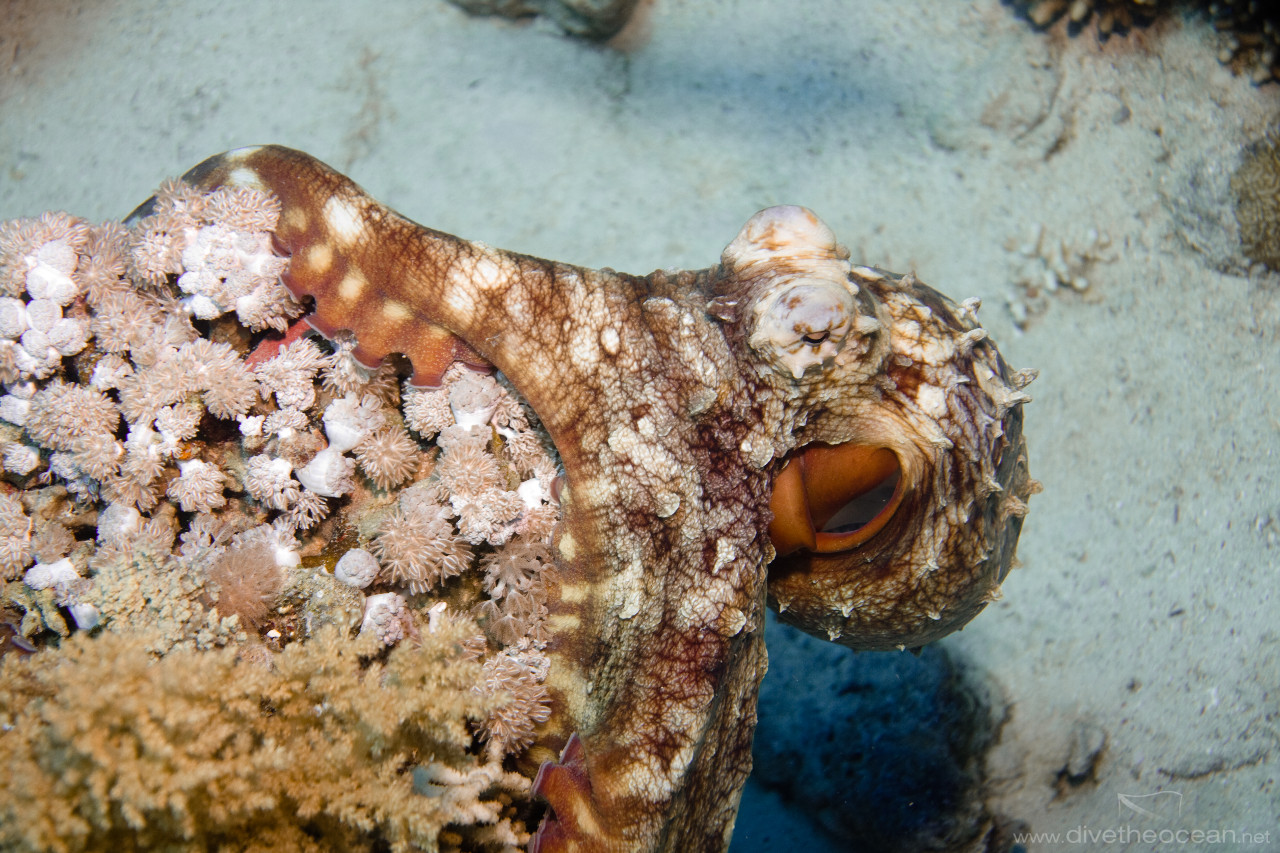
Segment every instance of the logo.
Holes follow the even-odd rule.
[[[1155,793],[1141,794],[1132,794],[1118,793],[1118,815],[1123,818],[1127,814],[1137,814],[1149,819],[1165,821],[1181,817],[1183,795],[1175,791],[1160,791]]]

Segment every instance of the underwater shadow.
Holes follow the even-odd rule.
[[[831,836],[836,848],[865,853],[896,853],[900,851],[994,851],[1006,849],[1002,821],[988,811],[984,801],[984,757],[1005,718],[1005,703],[997,688],[944,644],[927,645],[920,654],[857,652],[816,639],[778,622],[771,612],[767,629],[770,660],[759,703],[759,725],[755,737],[753,782],[772,790],[804,812]],[[734,845],[732,853],[750,853],[751,843]]]

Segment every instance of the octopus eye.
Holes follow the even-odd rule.
[[[842,350],[857,312],[852,293],[841,284],[821,279],[802,279],[783,288],[766,299],[756,308],[756,324],[749,340],[751,347],[772,362],[775,369],[798,380],[811,368],[826,365]]]
[[[834,446],[815,444],[806,447],[787,461],[775,479],[771,507],[774,517],[768,530],[779,556],[801,549],[827,554],[850,550],[868,541],[883,529],[900,506],[906,490],[897,455],[888,449],[852,444]]]

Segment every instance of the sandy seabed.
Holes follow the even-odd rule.
[[[1041,369],[1026,416],[1033,475],[1045,483],[1025,523],[1018,568],[1000,601],[936,652],[979,684],[994,725],[975,761],[983,819],[1005,827],[1005,850],[1280,850],[1280,643],[1277,582],[1280,553],[1280,286],[1239,259],[1225,182],[1242,149],[1280,115],[1280,85],[1255,86],[1218,65],[1219,38],[1203,20],[1174,18],[1121,38],[1034,30],[998,0],[813,0],[804,4],[657,0],[643,7],[620,50],[569,40],[548,24],[472,18],[438,0],[303,3],[0,1],[0,220],[61,208],[93,220],[123,217],[163,180],[226,148],[271,141],[307,150],[351,175],[377,198],[429,226],[528,254],[631,271],[710,265],[752,212],[774,203],[803,203],[823,216],[860,261],[918,276],[955,298],[981,297],[983,321],[1013,366]],[[749,789],[733,850],[894,848],[821,833],[812,820],[823,779],[784,779],[788,768],[868,765],[846,738],[808,743],[817,758],[767,761]],[[806,721],[796,694],[849,731],[856,689],[806,694],[804,642],[777,630],[762,719]],[[1064,241],[1079,285],[1030,295]],[[818,817],[883,809],[886,803],[853,795],[827,802]],[[1221,844],[1193,840],[1226,829]]]

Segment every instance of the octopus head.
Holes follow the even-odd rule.
[[[725,250],[710,313],[731,324],[758,376],[781,394],[795,428],[778,460],[772,485],[769,534],[777,555],[769,569],[769,599],[784,620],[810,632],[858,649],[915,648],[962,627],[995,596],[1010,567],[1028,496],[1038,488],[1027,474],[1020,391],[1031,375],[1009,370],[972,313],[914,279],[852,265],[830,229],[810,211],[799,207],[774,207],[754,215]]]

